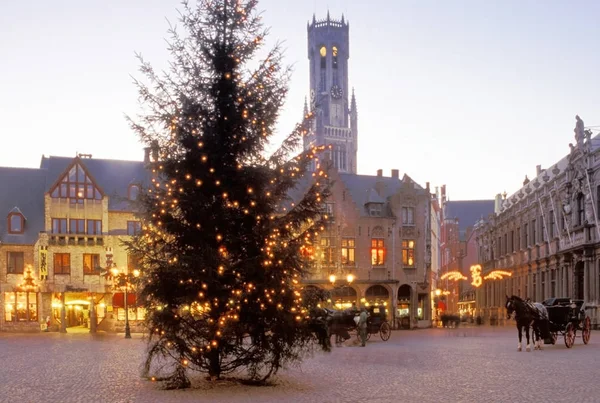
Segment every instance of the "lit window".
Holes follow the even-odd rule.
[[[402,256],[403,266],[414,267],[415,263],[415,240],[402,240]]]
[[[84,199],[100,200],[102,197],[100,190],[96,187],[81,165],[75,164],[70,168],[68,173],[64,176],[51,192],[51,198],[69,198],[71,203],[82,204]]]
[[[371,264],[374,266],[379,266],[384,265],[385,259],[385,254],[384,239],[380,238],[373,238],[371,244]]]
[[[341,256],[343,265],[355,265],[355,238],[343,238],[341,242]]]
[[[100,266],[100,258],[99,254],[83,254],[83,266],[84,274],[98,274],[97,268],[101,267]]]
[[[38,320],[37,313],[37,293],[15,292],[5,292],[5,322],[27,321],[34,322]]]
[[[324,264],[335,264],[335,247],[332,241],[332,238],[327,237],[323,237],[320,239],[321,251],[321,259]]]

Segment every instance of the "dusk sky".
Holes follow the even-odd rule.
[[[372,175],[381,168],[387,177],[394,167],[424,186],[428,180],[433,188],[446,183],[450,199],[490,199],[506,190],[510,194],[520,187],[525,176],[535,177],[535,166],[549,167],[569,152],[568,144],[574,141],[575,114],[579,114],[587,127],[600,128],[600,55],[598,51],[600,1],[501,1],[309,0],[305,1],[263,0],[258,5],[264,12],[264,23],[271,28],[268,44],[285,41],[286,62],[295,66],[291,87],[274,142],[278,142],[301,118],[304,98],[309,92],[306,25],[314,13],[322,19],[329,8],[332,17],[350,20],[350,85],[355,88],[359,114],[358,173]],[[32,0],[28,1],[3,1],[0,7],[0,118],[0,166],[38,167],[42,155],[76,156],[76,152],[93,154],[95,158],[142,160],[142,145],[126,123],[124,115],[138,112],[137,92],[130,76],[141,77],[133,52],[139,52],[159,70],[165,67],[169,59],[166,44],[168,20],[176,23],[180,0]]]

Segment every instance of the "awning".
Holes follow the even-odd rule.
[[[112,303],[113,307],[122,308],[124,308],[124,293],[114,293]],[[136,306],[136,295],[132,293],[128,293],[127,298],[128,307],[131,307]]]

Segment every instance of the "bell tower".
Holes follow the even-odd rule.
[[[316,116],[311,131],[304,139],[304,149],[314,146],[327,145],[332,146],[328,156],[337,170],[343,173],[357,173],[357,117],[356,102],[353,89],[350,102],[349,98],[351,90],[348,84],[349,25],[342,14],[341,20],[331,19],[328,11],[326,19],[318,21],[314,15],[311,23],[307,23],[308,41],[308,56],[310,67],[310,80],[309,89],[310,109]]]

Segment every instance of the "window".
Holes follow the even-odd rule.
[[[85,220],[83,219],[70,219],[69,222],[69,232],[72,234],[85,234]]]
[[[339,68],[338,67],[338,50],[337,46],[333,46],[332,49],[332,67],[335,69]]]
[[[402,261],[404,266],[413,267],[415,266],[415,240],[402,240]]]
[[[67,219],[65,218],[52,218],[52,233],[59,234],[66,234],[67,232]]]
[[[128,273],[133,273],[133,271],[137,270],[141,270],[140,258],[139,255],[133,254],[128,254],[127,257],[127,261]]]
[[[556,226],[555,220],[554,211],[551,210],[549,213],[550,217],[550,234],[549,232],[550,240],[552,240],[555,236],[556,231],[555,228],[555,224]]]
[[[22,234],[24,231],[24,217],[22,214],[18,213],[10,213],[8,216],[8,233],[13,234]]]
[[[552,297],[556,296],[556,275],[557,271],[555,270],[551,270],[551,279],[550,296],[548,297]]]
[[[70,266],[70,253],[54,253],[54,274],[70,274],[71,269]]]
[[[83,273],[86,274],[98,274],[98,271],[96,269],[100,267],[100,259],[99,254],[83,254]]]
[[[516,243],[517,249],[520,250],[522,249],[521,240],[521,229],[519,226],[516,231],[517,240]]]
[[[508,245],[508,236],[506,232],[504,235],[503,252],[505,254],[507,254],[509,252]]]
[[[371,244],[371,264],[374,266],[379,266],[384,265],[385,261],[385,254],[384,239],[380,238],[373,238]]]
[[[23,274],[24,270],[24,252],[7,252],[7,274]]]
[[[370,203],[369,206],[369,215],[371,216],[375,216],[377,217],[382,216],[383,206],[381,203]]]
[[[352,266],[355,265],[355,238],[343,238],[341,242],[341,251],[342,265],[348,265]]]
[[[75,163],[69,170],[69,171],[54,188],[51,193],[51,198],[69,198],[71,203],[75,203],[82,204],[84,199],[91,199],[102,200],[102,194],[94,184],[81,165]]]
[[[37,293],[12,292],[5,292],[5,321],[8,322],[24,321],[35,322],[38,320],[37,309]]]
[[[531,223],[532,234],[531,241],[532,244],[535,245],[537,241],[537,237],[535,236],[537,235],[536,230],[537,229],[536,225],[536,221],[534,218]]]
[[[131,236],[137,235],[141,230],[141,223],[138,221],[128,221],[127,224],[127,234]]]
[[[577,225],[583,225],[585,222],[585,209],[584,204],[585,206],[584,200],[584,196],[581,192],[577,198]]]
[[[524,224],[523,239],[524,237],[524,248],[530,247],[529,246],[529,231],[528,224]]]
[[[333,239],[329,237],[323,237],[320,239],[321,251],[321,259],[323,264],[335,264],[335,247],[333,243]]]
[[[90,235],[102,235],[102,221],[100,220],[93,220],[89,219],[91,220],[87,220],[87,234]]]
[[[325,69],[326,67],[326,62],[327,50],[325,46],[324,45],[320,47],[320,65],[321,69]]]
[[[138,196],[140,191],[140,187],[137,185],[129,185],[128,192],[128,199],[131,200],[136,200]]]
[[[414,225],[414,207],[402,207],[402,224],[405,225]]]
[[[514,230],[511,230],[510,235],[510,250],[511,252],[515,252],[515,236],[514,238],[515,233]]]
[[[540,237],[542,242],[546,241],[546,228],[543,216],[541,216],[540,219],[540,230],[541,234]]]

